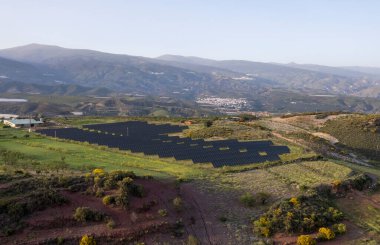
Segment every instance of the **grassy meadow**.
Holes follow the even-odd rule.
[[[179,163],[171,159],[160,159],[157,157],[146,157],[141,154],[132,154],[114,149],[86,144],[66,141],[57,139],[40,136],[32,133],[30,134],[23,130],[6,128],[0,130],[0,149],[16,152],[23,154],[26,162],[43,167],[43,166],[55,168],[53,167],[62,163],[62,156],[69,167],[78,170],[90,169],[96,167],[101,167],[108,171],[119,169],[131,170],[140,175],[149,175],[160,178],[196,178],[205,175],[205,170],[194,166],[189,166],[189,163],[183,162]],[[29,138],[24,136],[29,134]]]

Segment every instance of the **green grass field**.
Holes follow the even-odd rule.
[[[287,183],[293,183],[301,185],[310,187],[315,186],[321,184],[331,184],[335,180],[342,180],[349,177],[352,172],[350,168],[330,162],[326,161],[317,161],[313,162],[304,162],[300,163],[288,164],[280,166],[276,166],[271,168],[267,170],[269,173],[273,174]]]
[[[109,149],[105,147],[94,146],[86,144],[63,141],[32,134],[27,138],[23,137],[28,132],[16,129],[0,129],[0,148],[11,151],[20,152],[41,165],[53,165],[61,161],[61,157],[65,157],[65,162],[75,169],[82,169],[85,167],[101,167],[107,170],[125,169],[134,171],[139,175],[150,175],[160,178],[178,177],[183,178],[198,178],[206,175],[206,170],[196,165],[191,165],[187,162],[177,162],[172,159],[160,159],[157,157],[146,157],[141,154],[132,154],[114,149]]]
[[[353,152],[357,154],[360,154],[374,161],[372,162],[380,166],[380,134],[377,130],[379,129],[374,125],[370,125],[373,121],[380,118],[380,115],[349,115],[351,116],[342,117],[335,120],[331,120],[327,121],[321,131],[328,133],[338,139],[342,148],[343,148],[348,152]]]

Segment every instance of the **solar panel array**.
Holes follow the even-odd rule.
[[[196,140],[189,138],[183,138],[176,136],[169,136],[168,134],[180,132],[188,127],[182,126],[175,126],[168,124],[164,124],[158,125],[140,121],[129,121],[129,122],[89,125],[84,125],[84,130],[76,128],[48,129],[38,130],[39,133],[49,136],[106,146],[148,155],[157,155],[160,157],[173,157],[177,160],[191,160],[195,163],[212,163],[213,167],[231,166],[280,160],[279,155],[291,152],[287,146],[276,146],[270,141],[252,141],[240,142],[236,140],[205,141],[200,139]]]

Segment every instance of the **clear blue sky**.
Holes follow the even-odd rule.
[[[0,0],[0,49],[33,43],[52,44],[72,48],[85,48],[117,53],[154,57],[164,54],[173,54],[198,56],[219,59],[245,59],[254,61],[312,63],[341,66],[342,65],[380,66],[380,0],[225,0],[46,0]]]

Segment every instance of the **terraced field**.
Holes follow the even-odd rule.
[[[321,184],[329,184],[336,180],[342,180],[350,176],[352,172],[350,168],[326,161],[317,161],[313,162],[307,162],[290,164],[279,166],[273,167],[266,170],[270,173],[276,176],[287,183],[295,183],[300,185],[309,186],[309,187],[314,186]]]

